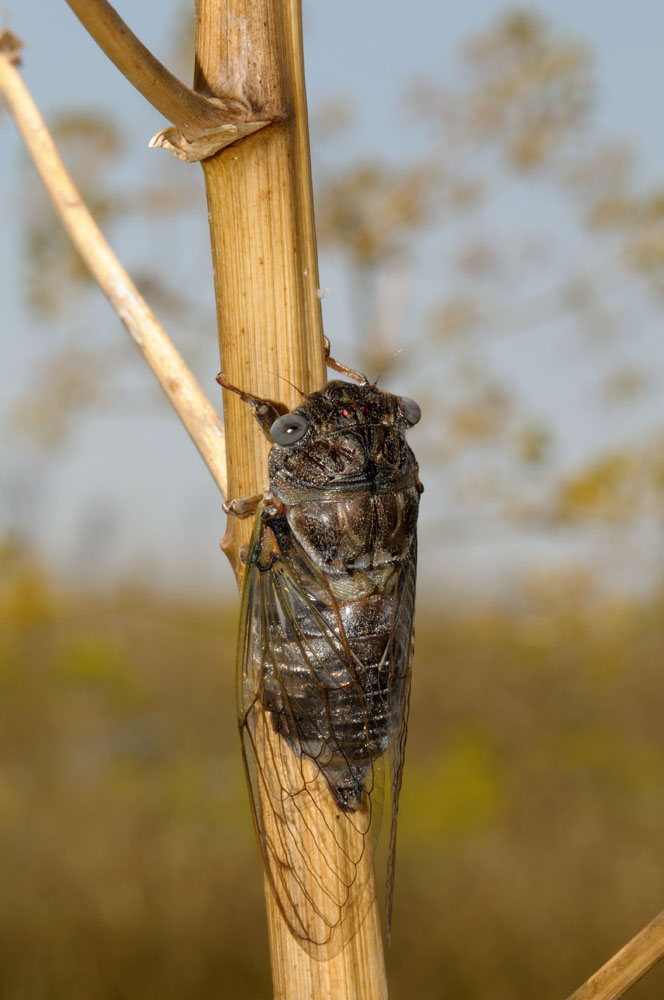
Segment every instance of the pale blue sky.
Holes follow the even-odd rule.
[[[209,476],[175,419],[165,412],[86,418],[66,449],[46,459],[24,451],[6,436],[0,454],[1,500],[7,516],[33,531],[41,548],[58,573],[87,579],[128,577],[132,571],[170,587],[226,586],[231,576],[215,546],[224,529],[218,496]],[[357,103],[361,121],[351,153],[399,155],[398,94],[414,74],[453,80],[459,45],[506,7],[492,0],[468,0],[463,4],[412,0],[407,4],[378,0],[305,2],[307,82],[311,110],[332,96],[343,95]],[[549,16],[562,31],[576,35],[594,53],[598,91],[597,124],[604,131],[630,140],[639,154],[644,181],[664,180],[664,132],[662,125],[664,6],[640,0],[549,1],[523,5]],[[26,42],[23,73],[44,115],[72,102],[118,109],[132,121],[132,135],[145,138],[131,156],[131,169],[147,180],[167,153],[147,150],[147,139],[164,124],[92,44],[65,3],[40,0],[7,0],[10,27]],[[517,338],[491,360],[510,373],[547,422],[554,422],[563,456],[569,463],[614,439],[627,440],[658,418],[658,397],[652,396],[631,412],[608,415],[582,404],[596,361],[576,356],[569,344],[560,346],[555,331],[544,330],[537,338]],[[2,225],[0,232],[0,293],[3,303],[0,419],[40,359],[40,345],[48,330],[34,330],[23,303],[20,262],[14,249],[19,234],[18,171],[29,169],[13,126],[5,115],[0,122]],[[169,35],[179,3],[123,0],[115,6],[155,54],[167,59]],[[498,585],[515,556],[511,542],[480,544],[453,549],[455,572]],[[340,342],[347,320],[343,276],[332,260],[322,258],[321,283],[331,289],[325,304],[326,324]],[[664,365],[660,317],[647,320],[639,349],[661,375]],[[215,332],[211,329],[209,356],[198,361],[197,373],[211,394],[217,369]],[[557,559],[550,542],[530,545],[519,558]],[[141,219],[129,234],[138,247],[146,240]],[[435,511],[436,497],[425,493],[424,521]],[[549,219],[564,241],[565,220]],[[515,204],[508,210],[527,215],[532,206]],[[200,171],[174,163],[163,169]],[[584,268],[583,248],[573,248]],[[127,336],[118,323],[117,338]]]

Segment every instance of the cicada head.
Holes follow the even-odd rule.
[[[420,408],[413,400],[386,392],[371,384],[355,384],[333,379],[321,390],[310,395],[303,404],[274,422],[270,431],[274,443],[269,460],[271,491],[285,503],[293,503],[323,491],[329,496],[362,492],[386,493],[414,484],[417,478],[417,464],[405,438],[406,430],[420,420]]]

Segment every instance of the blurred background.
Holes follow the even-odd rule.
[[[490,0],[448,5],[304,1],[305,41],[325,325],[336,357],[421,402],[424,420],[410,435],[424,483],[418,628],[407,767],[402,798],[393,943],[387,957],[392,998],[562,999],[664,906],[664,684],[664,514],[664,146],[661,115],[663,10],[642,0],[540,1],[516,10]],[[117,320],[62,234],[8,116],[0,120],[0,293],[3,303],[0,392],[0,996],[2,1000],[267,997],[270,991],[260,872],[239,754],[233,695],[237,596],[217,542],[225,527],[215,486]],[[146,146],[163,123],[97,50],[66,5],[9,2],[9,27],[26,42],[23,73],[80,188],[122,259],[213,400],[218,360],[202,173]],[[192,3],[115,5],[146,45],[187,81],[192,77]],[[664,968],[651,972],[629,996],[658,1000],[664,993]]]

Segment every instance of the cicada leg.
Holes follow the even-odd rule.
[[[228,515],[232,515],[242,518],[254,515],[263,499],[263,493],[248,497],[233,499],[226,501],[222,506],[223,511]],[[227,527],[226,532],[219,542],[219,546],[224,553],[228,553],[231,546],[231,538]],[[246,551],[240,550],[240,558],[243,563],[246,563]],[[244,550],[248,547],[242,546]]]
[[[265,494],[261,493],[249,497],[233,499],[225,502],[222,506],[222,508],[226,514],[233,515],[240,517],[247,517],[255,514],[261,501],[262,501]]]
[[[274,422],[281,414],[279,410],[273,403],[268,400],[253,396],[234,386],[226,381],[221,371],[216,377],[216,381],[224,388],[235,393],[252,408],[254,415],[258,422],[263,432],[269,437],[269,432],[270,428]]]
[[[221,507],[226,514],[242,518],[255,515],[258,510],[262,505],[261,518],[263,522],[268,521],[284,510],[283,504],[276,500],[268,493],[261,493],[249,497],[233,499],[225,502]],[[222,551],[226,552],[230,546],[230,539],[227,531],[219,543]],[[240,551],[240,558],[242,563],[246,564],[247,560],[248,546],[244,545]]]
[[[363,385],[369,385],[369,381],[365,375],[354,370],[338,362],[330,356],[330,342],[328,338],[324,337],[325,360],[327,366],[340,373],[345,375]]]

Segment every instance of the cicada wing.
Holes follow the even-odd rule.
[[[342,808],[329,775],[336,760],[343,768],[344,748],[338,727],[322,723],[318,753],[312,752],[316,734],[302,732],[302,708],[296,692],[306,690],[312,720],[330,718],[329,701],[331,686],[357,685],[355,705],[364,698],[342,628],[335,628],[334,600],[328,590],[324,601],[319,596],[328,589],[325,581],[312,565],[284,559],[272,531],[259,508],[250,547],[243,592],[238,669],[239,721],[256,830],[267,876],[286,921],[296,936],[315,945],[341,944],[353,930],[343,911],[364,915],[364,890],[373,878],[372,828],[376,828],[382,802],[381,762],[367,766],[361,803],[351,810]]]
[[[414,646],[414,618],[417,552],[416,539],[414,536],[411,549],[401,568],[397,585],[392,626],[388,650],[390,667],[389,678],[389,694],[392,723],[392,737],[388,752],[390,782],[391,822],[386,885],[386,922],[388,941],[390,937],[394,889],[398,806],[402,782],[407,733],[412,661]]]

